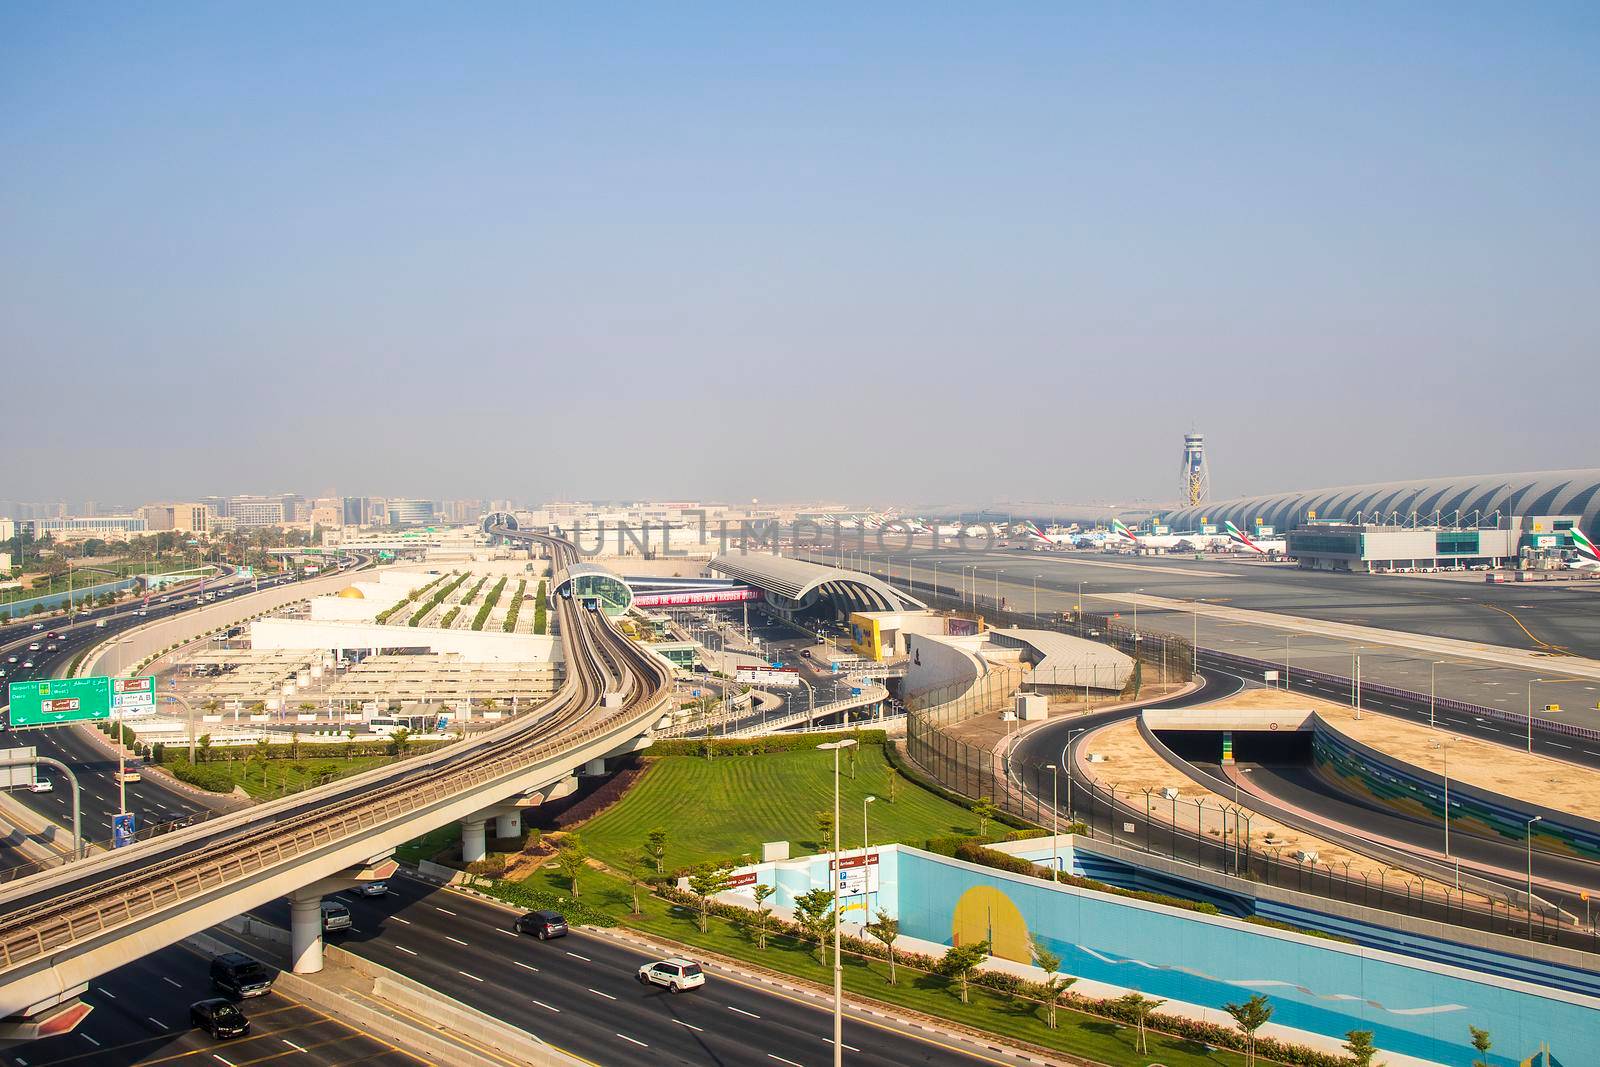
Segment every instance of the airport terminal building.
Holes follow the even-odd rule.
[[[1421,568],[1513,566],[1528,559],[1555,559],[1572,550],[1572,529],[1600,527],[1600,468],[1443,478],[1373,484],[1235,498],[1179,509],[1165,517],[1173,529],[1196,529],[1230,520],[1244,530],[1267,526],[1287,533],[1288,554],[1314,569],[1373,571]]]

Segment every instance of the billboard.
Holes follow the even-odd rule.
[[[745,588],[646,594],[638,594],[633,597],[632,604],[638,607],[663,607],[750,602],[762,600],[762,591],[758,589]]]
[[[111,710],[111,679],[107,677],[17,681],[9,684],[9,727],[14,728],[43,726],[110,719]]]
[[[757,686],[764,688],[795,688],[801,685],[799,671],[793,668],[781,668],[746,666],[740,666],[736,668],[735,680],[740,683]]]
[[[843,897],[879,892],[878,878],[880,857],[878,853],[873,852],[864,857],[859,854],[841,856],[836,869],[838,873],[839,893]],[[830,872],[836,868],[830,859]]]

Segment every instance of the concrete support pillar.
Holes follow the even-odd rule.
[[[464,863],[470,863],[485,859],[487,852],[485,827],[487,818],[477,815],[462,819],[462,855]]]
[[[514,810],[508,814],[501,814],[496,817],[496,826],[495,837],[502,839],[507,839],[520,837],[522,827],[520,810]]]
[[[323,969],[323,944],[320,906],[322,898],[320,894],[306,894],[303,890],[290,895],[291,927],[291,960],[293,973],[317,973]]]
[[[580,772],[582,775],[589,776],[603,775],[606,769],[604,758],[598,758],[586,762]]]

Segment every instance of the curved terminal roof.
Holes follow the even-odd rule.
[[[606,602],[608,614],[617,615],[625,613],[632,604],[632,592],[625,579],[604,567],[593,563],[577,562],[556,573],[552,591],[557,595],[574,595],[580,598],[598,597]]]
[[[1242,528],[1258,519],[1282,532],[1305,524],[1313,512],[1317,521],[1353,521],[1359,512],[1365,522],[1382,522],[1382,517],[1409,519],[1414,512],[1423,521],[1475,523],[1498,511],[1501,516],[1578,515],[1585,531],[1600,528],[1600,467],[1574,470],[1450,477],[1358,485],[1228,499],[1173,511],[1165,517],[1174,530],[1197,529],[1203,516],[1215,524],[1229,519]]]
[[[846,610],[901,610],[926,607],[921,601],[873,576],[863,573],[770,554],[720,554],[709,563],[711,570],[763,590],[771,600],[788,609],[802,609],[829,600]]]

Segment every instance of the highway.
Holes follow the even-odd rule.
[[[347,1026],[279,992],[245,1001],[240,1006],[252,1023],[251,1035],[219,1042],[189,1024],[188,1007],[194,1001],[216,996],[208,977],[209,958],[181,945],[175,944],[109,973],[95,982],[83,999],[95,1009],[71,1034],[11,1045],[0,1052],[0,1062],[17,1067],[70,1064],[97,1067],[155,1063],[212,1067],[267,1063],[284,1067],[326,1067],[361,1064],[365,1067],[421,1067],[425,1062],[383,1040]]]
[[[408,878],[395,878],[388,898],[368,898],[343,893],[355,920],[354,932],[329,940],[528,1031],[561,1048],[599,1064],[660,1063],[821,1067],[831,1059],[831,1017],[814,1004],[710,966],[706,987],[679,995],[639,984],[634,976],[640,964],[661,957],[581,931],[545,943],[510,931],[515,912]],[[848,1063],[866,1065],[1020,1063],[1012,1058],[958,1046],[943,1038],[930,1041],[855,1015],[846,1019],[844,1035]],[[287,906],[280,900],[255,912],[278,926],[287,925]]]

